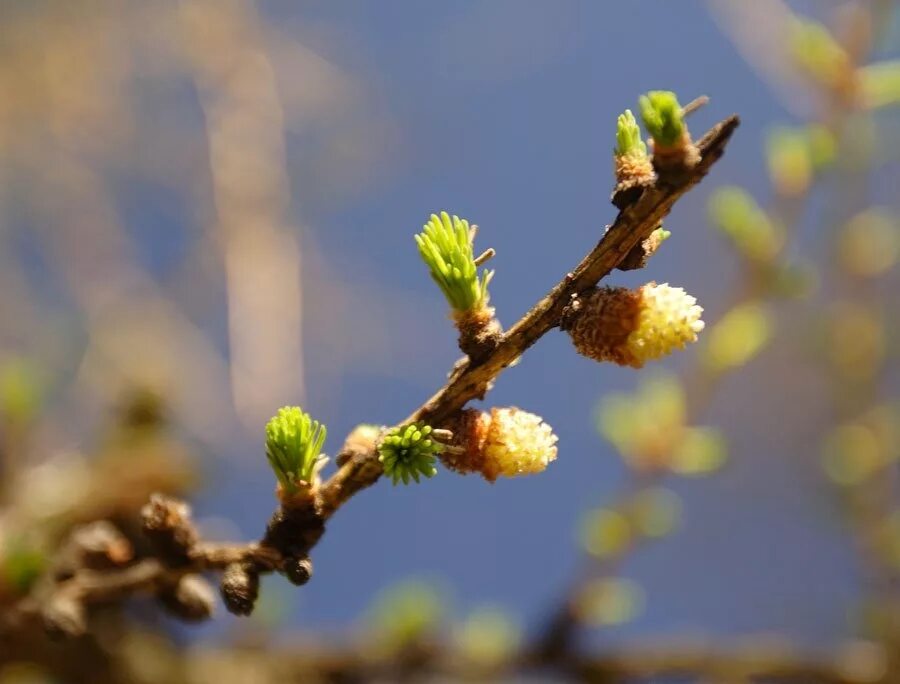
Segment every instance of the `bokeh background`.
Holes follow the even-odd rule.
[[[668,536],[630,554],[617,572],[641,586],[643,610],[600,634],[605,642],[661,635],[751,636],[779,633],[808,648],[826,650],[856,630],[867,569],[822,460],[822,445],[841,414],[841,400],[860,389],[853,375],[874,353],[879,363],[866,379],[872,406],[898,399],[897,275],[890,258],[875,280],[840,276],[840,232],[852,217],[877,207],[876,255],[896,256],[900,119],[890,105],[843,117],[835,156],[852,160],[842,170],[787,191],[770,152],[772,128],[833,121],[826,98],[785,34],[785,6],[778,2],[545,0],[324,2],[209,0],[152,3],[33,0],[0,5],[0,359],[9,395],[39,387],[39,407],[9,469],[34,468],[43,505],[65,506],[115,439],[115,415],[128,397],[153,393],[172,422],[171,444],[195,469],[191,501],[208,537],[253,539],[273,508],[273,481],[262,450],[263,423],[282,404],[299,404],[328,425],[330,454],[357,422],[393,424],[440,386],[458,353],[443,301],[418,258],[412,238],[431,212],[444,209],[480,224],[479,245],[497,249],[491,302],[509,326],[583,256],[613,219],[611,154],[615,117],[648,89],[673,89],[686,101],[705,93],[712,101],[689,120],[695,135],[734,111],[744,122],[712,175],[679,203],[665,225],[674,234],[644,271],[613,274],[613,283],[671,282],[697,296],[711,325],[731,306],[745,269],[733,245],[709,227],[707,204],[718,187],[740,185],[763,206],[787,197],[793,232],[782,253],[794,288],[766,310],[772,340],[742,368],[714,383],[690,419],[722,430],[728,462],[707,478],[673,478],[664,482],[680,499],[680,522]],[[457,616],[485,603],[498,605],[528,626],[538,623],[587,564],[577,534],[585,512],[614,502],[632,478],[619,453],[597,430],[596,405],[605,395],[633,392],[642,379],[660,371],[690,374],[703,363],[694,347],[644,371],[602,366],[576,355],[564,334],[549,334],[497,383],[486,405],[515,405],[541,415],[559,435],[560,457],[543,475],[491,484],[445,471],[419,486],[393,487],[382,481],[340,510],[314,554],[316,577],[300,591],[277,577],[266,580],[258,623],[331,635],[353,628],[381,589],[410,576],[438,583]],[[898,59],[900,16],[891,2],[848,3],[824,0],[791,3],[791,8],[867,45],[863,63]],[[845,317],[829,318],[832,302],[879,302],[876,343],[841,353],[850,375],[828,374],[828,340],[856,340],[872,319],[848,303]],[[125,488],[152,456],[136,450],[114,460],[108,486]],[[180,637],[207,640],[247,626],[228,615]],[[869,21],[857,21],[858,4],[867,5]],[[896,459],[895,441],[882,449]]]

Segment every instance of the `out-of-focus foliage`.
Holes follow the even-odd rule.
[[[369,626],[384,650],[392,651],[406,647],[416,642],[436,636],[441,626],[445,613],[445,604],[440,592],[434,585],[421,581],[411,580],[388,588],[377,598],[371,610],[369,621]]]

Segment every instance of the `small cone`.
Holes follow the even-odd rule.
[[[576,300],[564,315],[563,325],[580,354],[599,361],[611,361],[619,365],[641,368],[646,361],[664,357],[676,349],[683,349],[687,343],[695,341],[704,324],[700,317],[703,309],[696,304],[696,300],[682,289],[663,284],[650,283],[634,290],[618,287],[598,288]]]
[[[537,415],[513,407],[509,408],[494,408],[488,413],[471,409],[463,411],[453,429],[458,449],[448,449],[441,457],[447,467],[462,473],[478,472],[491,483],[501,476],[512,477],[542,472],[557,457],[556,437],[551,428]]]

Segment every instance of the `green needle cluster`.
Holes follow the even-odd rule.
[[[441,212],[440,216],[432,214],[428,223],[424,225],[422,233],[416,235],[415,239],[421,256],[428,267],[431,275],[442,291],[453,310],[460,313],[481,309],[486,306],[489,298],[487,287],[493,275],[493,271],[484,270],[479,278],[473,252],[472,238],[468,221],[450,215],[446,212]]]
[[[650,91],[645,95],[641,96],[639,102],[642,118],[644,125],[658,146],[672,147],[677,145],[682,139],[685,131],[685,126],[682,108],[673,92],[669,91]]]
[[[295,494],[302,485],[311,485],[318,470],[326,459],[321,453],[328,431],[325,426],[314,420],[299,407],[282,407],[266,426],[266,455],[275,474],[287,494]]]
[[[401,481],[407,485],[411,479],[418,483],[421,475],[430,478],[436,474],[435,455],[442,451],[443,445],[431,438],[432,428],[420,422],[408,425],[392,428],[382,440],[378,448],[379,460],[382,464],[385,474],[391,478],[394,485]]]
[[[647,148],[641,136],[641,132],[636,120],[631,110],[627,109],[623,114],[619,115],[617,122],[615,155],[622,156],[647,157]]]

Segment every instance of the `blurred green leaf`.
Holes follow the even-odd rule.
[[[845,50],[823,24],[805,17],[794,16],[789,23],[789,48],[796,63],[812,77],[823,85],[832,88],[838,86],[847,75],[850,67],[850,59]]]
[[[728,186],[715,190],[709,201],[708,211],[711,224],[730,240],[739,251],[749,258],[759,261],[768,261],[777,253],[783,242],[782,231],[778,229],[750,195],[741,188],[734,186]]]
[[[682,442],[674,449],[671,465],[672,471],[680,475],[691,476],[698,476],[708,474],[717,470],[727,461],[727,443],[724,437],[719,431],[709,428],[689,428],[684,431]]]
[[[778,263],[773,266],[769,277],[768,294],[774,297],[789,299],[797,299],[808,297],[817,287],[817,275],[813,265],[806,263]]]
[[[734,307],[715,323],[706,335],[707,344],[703,352],[704,362],[713,370],[717,372],[745,365],[764,349],[772,335],[772,326],[769,314],[765,307],[759,303],[751,302]]]
[[[634,581],[623,578],[598,578],[587,583],[579,593],[578,602],[578,613],[582,621],[593,626],[610,626],[623,624],[632,620],[642,612],[645,599],[643,589]]]
[[[806,132],[809,148],[809,156],[814,168],[818,171],[831,165],[837,157],[837,142],[834,135],[830,129],[821,124],[812,123],[806,127]]]
[[[0,360],[0,414],[12,421],[18,423],[25,423],[34,417],[40,407],[43,391],[43,384],[40,371],[34,363],[27,359],[19,357],[12,357]]]
[[[900,257],[900,224],[889,209],[871,208],[856,215],[842,227],[837,239],[837,250],[838,262],[846,272],[859,277],[878,277],[894,267]]]
[[[44,571],[47,566],[48,560],[45,554],[35,546],[22,540],[14,540],[5,547],[0,553],[2,560],[0,571],[4,583],[11,587],[18,593],[25,593]]]
[[[887,106],[900,104],[900,60],[891,60],[870,64],[857,70],[857,74],[861,96],[861,100],[864,107],[871,109]]]
[[[632,539],[631,527],[627,518],[618,511],[611,509],[600,508],[588,512],[582,521],[579,537],[583,548],[588,553],[599,558],[615,557],[622,553],[630,544]]]
[[[884,454],[876,434],[867,426],[855,423],[838,426],[826,438],[823,449],[823,466],[828,477],[838,485],[847,486],[857,485],[869,478],[885,464]]]
[[[383,645],[390,649],[400,648],[437,631],[445,615],[445,605],[437,586],[418,580],[409,580],[388,588],[378,596],[371,611],[369,622],[370,626]]]
[[[800,195],[808,189],[813,177],[813,161],[807,131],[801,128],[776,127],[767,134],[765,147],[768,169],[772,184],[782,195],[793,196]]]
[[[455,642],[463,657],[468,661],[484,668],[496,667],[506,661],[514,654],[522,640],[522,632],[520,627],[512,618],[499,608],[491,607],[481,607],[470,614],[466,620],[455,630]]]
[[[662,375],[651,375],[642,381],[633,395],[614,394],[604,398],[598,407],[597,418],[598,428],[602,435],[612,443],[630,466],[641,469],[661,465],[660,459],[667,458],[674,440],[677,440],[684,423],[686,412],[686,405],[683,388],[675,377]]]
[[[639,532],[646,537],[655,538],[661,538],[671,533],[680,522],[682,505],[679,496],[667,488],[653,487],[641,490],[633,499],[630,509],[632,523]]]

